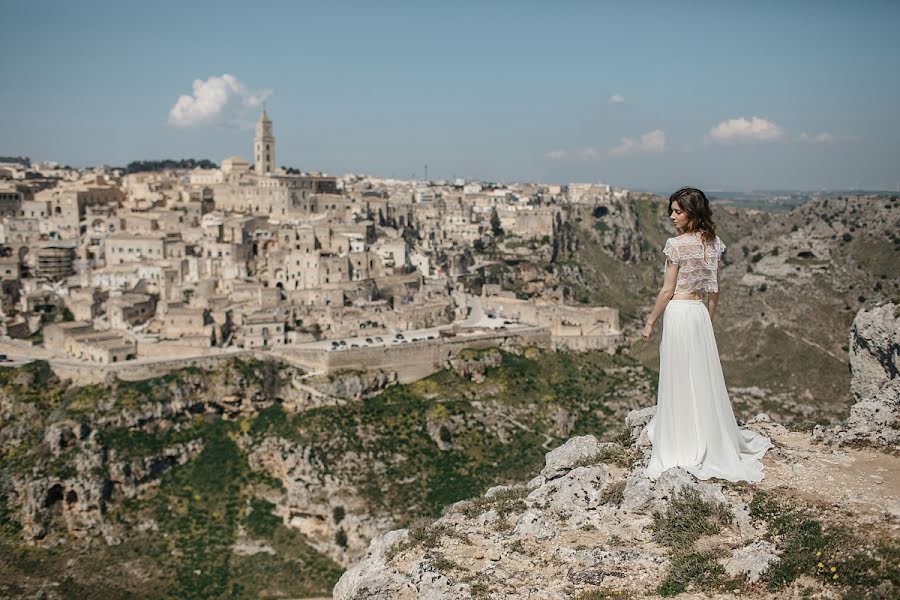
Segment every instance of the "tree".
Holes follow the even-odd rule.
[[[490,223],[493,235],[496,237],[502,236],[504,232],[503,231],[498,213],[496,208],[492,208],[492,211],[490,219]]]

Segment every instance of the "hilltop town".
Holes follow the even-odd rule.
[[[338,369],[389,367],[403,381],[414,381],[437,370],[460,349],[524,343],[553,349],[612,350],[622,341],[617,308],[576,304],[569,288],[536,272],[521,290],[490,282],[485,274],[496,264],[535,254],[552,261],[559,249],[563,207],[575,205],[609,214],[630,192],[601,184],[541,185],[399,180],[353,175],[337,177],[276,167],[274,128],[264,109],[256,125],[252,164],[237,156],[226,158],[216,167],[207,161],[181,161],[194,168],[80,170],[13,159],[0,165],[0,351],[10,359],[43,359],[76,382],[100,380],[113,371],[121,378],[147,377],[193,361],[213,361],[239,353],[266,351],[306,370],[328,373]]]

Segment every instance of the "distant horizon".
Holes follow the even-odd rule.
[[[312,169],[303,169],[289,165],[279,165],[279,168],[290,168],[307,172],[326,173],[330,176],[341,177],[345,175],[367,176],[384,179],[394,179],[404,181],[451,182],[459,178],[468,183],[473,182],[496,184],[553,185],[563,186],[576,183],[580,184],[609,185],[615,188],[622,188],[634,192],[667,195],[679,188],[694,184],[689,182],[672,188],[658,188],[630,187],[606,181],[586,181],[544,182],[524,180],[499,180],[479,179],[456,176],[452,178],[413,178],[385,175],[373,172],[353,171],[334,173]],[[900,189],[854,188],[745,188],[738,186],[726,186],[722,188],[705,188],[697,185],[707,194],[744,194],[763,193],[770,194],[787,193],[870,194],[874,193],[885,194],[900,194]],[[146,162],[170,160],[174,161],[189,160],[201,161],[206,160],[220,166],[222,162],[206,157],[162,157],[142,158],[130,160],[124,164],[112,164],[102,163],[91,165],[77,165],[49,159],[35,158],[20,154],[0,154],[0,156],[11,158],[26,158],[33,163],[56,163],[60,168],[67,167],[79,170],[90,170],[101,166],[111,169],[125,169],[131,162]]]
[[[275,2],[225,9],[215,2],[133,4],[88,0],[77,4],[11,3],[4,11],[11,28],[0,40],[0,52],[13,59],[0,64],[0,124],[4,149],[73,165],[122,164],[129,157],[174,156],[252,157],[253,124],[264,104],[273,122],[277,164],[330,173],[363,172],[404,179],[423,178],[426,163],[430,178],[541,182],[600,181],[632,189],[670,189],[687,180],[704,189],[896,189],[900,184],[900,77],[900,55],[894,47],[900,3],[875,0],[848,3],[815,1],[740,3],[541,3],[504,1],[422,5],[405,0],[376,4],[356,0],[330,4]]]

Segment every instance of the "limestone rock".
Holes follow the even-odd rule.
[[[577,510],[590,510],[595,509],[601,505],[601,492],[607,480],[606,470],[602,465],[591,467],[579,467],[570,471],[563,476],[548,482],[532,492],[528,496],[528,500],[545,509],[550,509],[559,512]]]
[[[563,445],[553,450],[545,455],[545,466],[540,474],[549,479],[556,477],[572,469],[580,460],[585,459],[597,454],[603,448],[609,444],[601,444],[593,434],[571,438]]]
[[[370,397],[390,385],[396,383],[398,375],[394,372],[386,372],[381,370],[355,371],[338,372],[327,377],[318,377],[309,382],[311,387],[328,396],[345,400],[358,400]]]
[[[365,557],[343,574],[333,590],[333,597],[349,599],[363,597],[373,600],[392,600],[405,588],[409,590],[410,579],[386,567],[387,552],[392,546],[405,542],[408,537],[408,530],[402,529],[387,532],[372,539]]]
[[[92,429],[85,423],[81,423],[70,420],[64,420],[51,423],[45,431],[44,438],[54,456],[58,456],[63,449],[74,445],[87,437]]]
[[[900,307],[889,303],[869,310],[860,310],[854,320],[850,336],[851,391],[858,401],[851,408],[849,417],[844,424],[830,428],[816,427],[814,434],[817,438],[843,443],[863,442],[890,447],[900,444],[900,366]]]
[[[871,397],[887,383],[900,377],[900,319],[898,315],[900,307],[891,302],[868,310],[860,310],[854,319],[850,334],[850,363],[852,375],[851,390],[856,400],[863,400]]]
[[[502,355],[495,347],[476,354],[478,355],[470,358],[464,353],[450,358],[447,362],[447,366],[454,371],[461,377],[477,382],[483,382],[488,368],[499,367],[502,363]]]
[[[650,441],[644,430],[646,426],[656,413],[656,406],[649,407],[630,411],[626,417],[626,426],[630,429],[631,437],[638,447],[650,447]]]
[[[173,467],[184,464],[199,455],[204,446],[203,441],[198,439],[164,449],[162,453],[158,455],[137,458],[129,461],[117,462],[111,462],[108,468],[108,475],[114,490],[125,498],[134,498],[141,494],[144,488],[158,481],[166,471]]]
[[[747,582],[753,583],[757,582],[764,571],[774,562],[779,560],[775,545],[768,541],[760,540],[743,547],[733,550],[731,556],[724,561],[723,565],[727,573],[732,576],[746,574]]]

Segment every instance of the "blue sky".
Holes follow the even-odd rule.
[[[427,163],[430,177],[554,182],[599,181],[640,189],[664,190],[690,184],[712,189],[896,189],[900,182],[900,47],[896,42],[899,2],[447,2],[142,2],[3,2],[4,31],[0,38],[0,155],[23,155],[77,165],[120,164],[142,158],[252,156],[252,123],[264,96],[274,125],[278,164],[338,174],[350,171],[401,177],[422,176]],[[172,111],[181,96],[187,96],[176,117]]]

